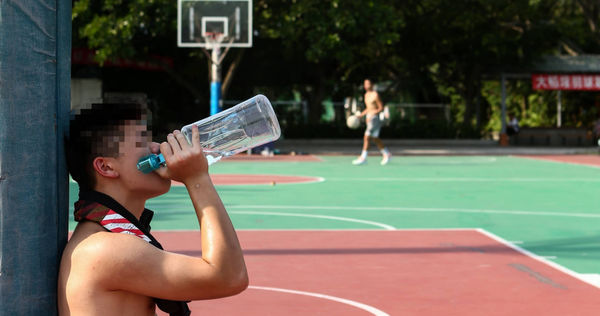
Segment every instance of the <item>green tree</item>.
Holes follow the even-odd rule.
[[[289,1],[259,0],[254,2],[254,28],[258,33],[257,40],[278,51],[279,60],[269,60],[283,68],[295,69],[302,68],[302,72],[288,74],[299,86],[304,98],[310,102],[310,121],[317,124],[322,113],[321,103],[333,90],[357,85],[363,77],[379,73],[388,66],[394,52],[390,49],[398,39],[396,29],[400,22],[394,14],[393,1],[375,0],[358,2],[350,1],[327,1],[311,0]],[[76,42],[94,49],[99,62],[117,58],[150,59],[154,54],[174,57],[180,66],[169,71],[170,75],[187,87],[189,91],[201,98],[201,95],[185,75],[185,64],[194,58],[205,58],[201,53],[176,48],[176,5],[171,0],[134,0],[130,1],[114,0],[80,0],[74,3],[73,17]],[[234,57],[228,61],[230,68],[225,79],[225,89],[230,84],[234,69],[239,66],[243,50],[237,50]]]
[[[300,91],[309,102],[310,108],[310,121],[317,124],[322,114],[322,101],[336,89],[348,90],[361,83],[365,76],[384,77],[385,71],[394,55],[393,46],[399,39],[397,32],[398,27],[402,22],[395,13],[394,1],[379,0],[359,1],[345,1],[335,0],[331,1],[311,0],[285,1],[259,0],[255,2],[255,26],[260,36],[278,40],[281,44],[279,48],[288,64],[302,65],[306,71],[302,74],[292,73],[305,88]],[[295,65],[289,69],[298,69]]]
[[[177,48],[177,1],[167,0],[79,0],[74,3],[72,12],[73,22],[74,47],[81,46],[88,47],[94,50],[96,60],[101,64],[113,59],[124,58],[138,60],[148,60],[158,63],[162,61],[155,56],[165,56],[170,57],[176,62],[173,67],[163,64],[165,70],[170,77],[198,99],[203,99],[207,98],[198,87],[198,82],[203,82],[208,75],[207,70],[200,72],[195,64],[200,60],[209,61],[200,50]],[[230,68],[226,70],[224,90],[226,90],[241,57],[242,50],[237,50],[232,62],[229,62]]]
[[[279,0],[254,0],[254,47],[250,49],[233,49],[225,61],[225,92],[229,86],[231,96],[247,96],[256,87],[269,91],[277,98],[293,98],[295,90],[310,106],[309,117],[311,124],[318,124],[322,116],[322,101],[352,95],[365,77],[391,82],[390,87],[417,102],[451,102],[456,120],[469,135],[476,136],[498,123],[496,98],[487,82],[498,80],[501,72],[524,72],[544,54],[568,54],[597,53],[600,47],[599,26],[600,4],[591,0],[569,0],[551,1],[529,0],[493,1],[485,0],[367,0],[363,1]],[[196,83],[206,82],[208,67],[198,67],[198,63],[207,64],[208,60],[200,50],[181,49],[176,47],[176,4],[171,0],[77,0],[73,6],[74,44],[94,49],[99,62],[115,58],[150,59],[155,55],[169,56],[176,64],[166,68],[168,75],[198,99],[207,99]],[[509,89],[511,100],[522,100],[520,108],[534,122],[546,121],[552,115],[531,113],[533,109],[552,111],[551,107],[540,107],[538,103],[550,100],[550,96],[528,90],[520,83]]]
[[[398,50],[404,60],[410,61],[413,65],[408,67],[400,63],[398,72],[409,70],[409,76],[420,78],[427,77],[434,82],[438,92],[454,102],[455,113],[460,113],[458,120],[469,130],[479,130],[489,118],[485,100],[481,97],[482,83],[485,78],[496,77],[502,72],[518,71],[527,67],[555,45],[550,39],[555,32],[553,27],[548,24],[545,18],[551,11],[552,7],[542,2],[537,3],[526,1],[495,1],[479,0],[461,1],[439,0],[425,0],[421,1],[403,1],[399,8],[406,25],[402,28]],[[452,98],[455,93],[461,98]]]

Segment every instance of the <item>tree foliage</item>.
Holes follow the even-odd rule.
[[[322,100],[356,94],[358,86],[365,77],[391,82],[390,87],[404,92],[393,101],[434,102],[451,102],[458,123],[476,134],[496,126],[498,121],[498,82],[501,72],[525,72],[544,54],[595,54],[600,48],[600,4],[593,0],[562,0],[558,1],[524,0],[493,1],[485,0],[367,0],[361,1],[323,0],[254,0],[254,16],[255,44],[242,56],[240,50],[234,50],[225,65],[240,64],[232,84],[232,96],[242,95],[252,86],[260,86],[273,91],[273,95],[290,97],[295,90],[310,104],[310,121],[317,124],[322,116]],[[147,59],[155,55],[169,56],[177,62],[170,76],[180,76],[180,82],[198,81],[208,75],[189,72],[190,64],[207,61],[205,56],[197,50],[176,48],[176,2],[169,0],[77,0],[73,6],[74,43],[94,49],[99,62],[119,57]],[[550,124],[552,94],[532,91],[525,83],[514,83],[508,88],[516,110],[534,124]],[[584,97],[582,102],[590,102],[589,97]]]
[[[72,14],[75,43],[82,44],[83,40],[88,47],[95,49],[97,61],[103,62],[109,59],[118,57],[137,58],[145,58],[153,54],[173,54],[176,46],[176,6],[172,0],[79,0],[74,3]]]

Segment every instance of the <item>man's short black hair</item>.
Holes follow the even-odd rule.
[[[93,104],[89,107],[75,111],[71,116],[69,132],[65,142],[67,163],[69,172],[74,180],[79,184],[80,190],[92,190],[95,185],[93,162],[95,158],[104,156],[117,157],[119,153],[119,142],[124,141],[124,132],[123,127],[127,121],[139,121],[145,125],[149,123],[149,111],[145,105],[133,103],[115,103],[111,104]]]

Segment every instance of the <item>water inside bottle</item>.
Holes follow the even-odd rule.
[[[209,166],[217,162],[223,158],[226,157],[230,156],[234,153],[228,152],[218,151],[207,149],[203,149],[204,154],[207,160]]]
[[[210,165],[222,159],[222,158],[231,156],[244,150],[248,146],[252,139],[247,135],[243,129],[228,130],[224,128],[213,130],[206,133],[200,133],[200,141],[209,164]],[[184,128],[182,132],[191,145],[191,128]]]

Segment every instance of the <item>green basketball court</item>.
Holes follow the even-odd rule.
[[[257,174],[272,175],[308,176],[323,178],[318,182],[280,184],[276,182],[256,185],[217,185],[218,190],[238,230],[380,230],[407,229],[482,228],[544,258],[580,273],[591,274],[598,273],[598,261],[600,257],[600,197],[597,193],[600,182],[600,169],[596,167],[507,156],[499,157],[483,156],[397,157],[386,167],[379,166],[378,157],[371,157],[366,166],[352,166],[350,156],[320,156],[320,161],[223,161],[211,166],[211,175]],[[195,230],[199,228],[185,188],[174,184],[169,193],[149,201],[147,207],[156,212],[152,226],[154,231]],[[77,184],[71,183],[71,207],[77,195]],[[75,226],[71,219],[70,228]]]

